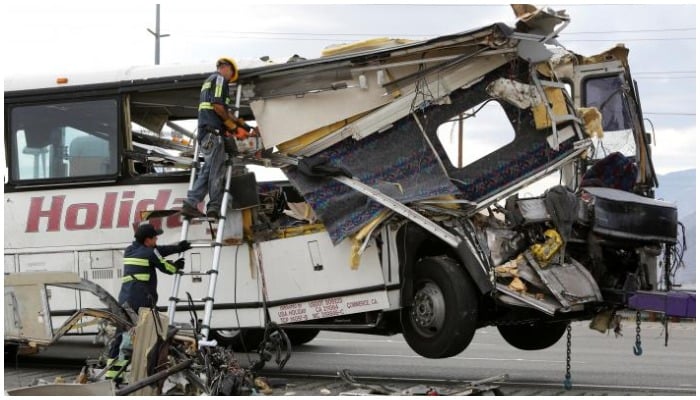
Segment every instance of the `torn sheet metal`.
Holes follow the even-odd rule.
[[[562,264],[553,264],[546,268],[542,268],[538,262],[528,250],[524,255],[530,265],[537,273],[541,279],[564,309],[559,311],[570,311],[574,310],[576,306],[589,302],[602,301],[603,299],[597,284],[588,270],[574,259],[570,259],[566,262]]]
[[[399,100],[412,100],[421,89],[428,93],[427,88],[417,87],[416,83],[431,87],[430,92],[438,99],[453,90],[467,84],[471,78],[462,69],[482,57],[490,57],[498,61],[489,63],[492,69],[515,58],[515,44],[507,39],[513,30],[503,24],[494,24],[482,28],[429,40],[342,54],[285,65],[273,66],[246,71],[246,79],[255,83],[248,84],[246,91],[251,94],[249,103],[259,127],[265,146],[270,147],[293,140],[309,132],[313,132],[353,118]]]

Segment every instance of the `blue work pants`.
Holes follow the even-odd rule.
[[[202,139],[200,143],[201,152],[204,157],[204,163],[196,178],[192,189],[188,191],[187,198],[187,202],[194,207],[203,200],[208,191],[209,197],[209,201],[207,205],[207,211],[212,210],[220,211],[224,191],[225,167],[226,157],[223,139],[221,136],[211,133],[207,133]]]

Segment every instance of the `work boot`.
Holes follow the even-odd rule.
[[[211,210],[207,210],[206,217],[212,219],[219,219],[219,214],[218,210],[214,209],[209,209]]]
[[[195,207],[186,202],[183,202],[183,205],[180,212],[186,219],[202,217],[205,215]]]

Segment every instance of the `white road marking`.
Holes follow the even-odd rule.
[[[409,355],[387,354],[354,353],[332,352],[299,351],[298,351],[296,353],[301,353],[317,355],[342,356],[357,357],[393,358],[401,358],[426,359],[419,355]],[[520,358],[493,358],[471,357],[465,357],[455,356],[448,359],[451,360],[483,361],[496,361],[501,362],[505,361],[526,362],[561,364],[566,361],[560,360],[530,359]],[[585,364],[585,362],[577,361],[572,361],[572,364]]]

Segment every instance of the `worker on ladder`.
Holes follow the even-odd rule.
[[[224,188],[226,153],[235,155],[236,151],[234,137],[241,139],[254,135],[256,131],[248,126],[242,119],[233,118],[228,109],[232,102],[228,85],[238,79],[238,69],[234,60],[226,56],[217,60],[216,66],[217,70],[205,80],[201,88],[198,112],[198,138],[200,149],[204,156],[204,163],[191,189],[187,194],[187,199],[183,201],[181,213],[184,217],[190,219],[204,216],[197,207],[208,192],[209,196],[209,201],[206,208],[206,217],[219,220]]]

